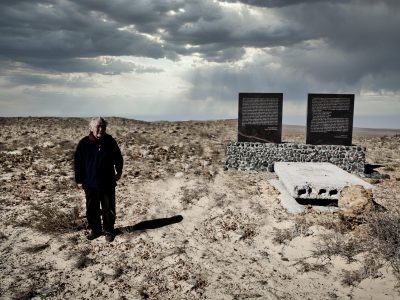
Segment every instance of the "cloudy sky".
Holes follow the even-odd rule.
[[[173,120],[238,118],[238,92],[283,92],[283,123],[306,125],[306,103],[308,93],[355,93],[354,126],[400,128],[400,0],[330,0],[165,0],[161,1],[139,0],[0,0],[0,116],[119,116],[147,120]]]

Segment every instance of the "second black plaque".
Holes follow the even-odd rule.
[[[309,94],[308,97],[307,120],[307,127],[306,144],[320,144],[343,145],[351,145],[352,143],[353,120],[354,108],[354,94]]]

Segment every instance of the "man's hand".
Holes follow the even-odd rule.
[[[83,186],[80,182],[78,185],[77,183],[77,188],[80,189],[84,188],[83,187]]]
[[[119,181],[122,175],[122,173],[117,173],[115,179],[116,177],[116,181]]]

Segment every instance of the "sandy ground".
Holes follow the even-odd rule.
[[[117,217],[116,226],[121,232],[112,243],[108,243],[101,237],[93,241],[86,241],[84,194],[74,184],[72,168],[74,150],[79,139],[87,134],[87,120],[68,118],[2,118],[0,137],[0,269],[0,299],[7,299],[400,299],[398,280],[389,264],[379,265],[374,272],[357,281],[344,280],[348,274],[360,269],[365,261],[365,253],[359,253],[350,259],[339,255],[328,257],[314,255],[322,236],[334,230],[324,225],[338,217],[334,214],[319,213],[311,209],[301,215],[291,215],[282,208],[278,198],[279,194],[268,181],[276,174],[250,171],[223,170],[224,152],[228,140],[236,140],[237,121],[233,120],[200,122],[169,122],[149,123],[110,117],[108,131],[118,141],[125,160],[124,174],[117,188]],[[400,131],[355,129],[353,143],[367,147],[367,163],[376,165],[380,174],[387,174],[389,178],[365,179],[379,187],[374,200],[391,211],[399,212],[400,196]],[[304,143],[304,128],[285,126],[282,140]]]

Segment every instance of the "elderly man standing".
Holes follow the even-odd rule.
[[[121,177],[123,166],[123,159],[119,148],[114,138],[106,132],[107,123],[103,118],[99,117],[91,120],[89,125],[90,131],[89,135],[81,139],[76,149],[74,165],[75,173],[75,180],[79,187],[84,189],[86,198],[86,215],[91,232],[86,238],[92,240],[102,235],[102,230],[101,217],[103,221],[103,227],[106,241],[112,242],[115,236],[114,229],[114,225],[116,216],[115,201],[115,191],[116,183]]]

